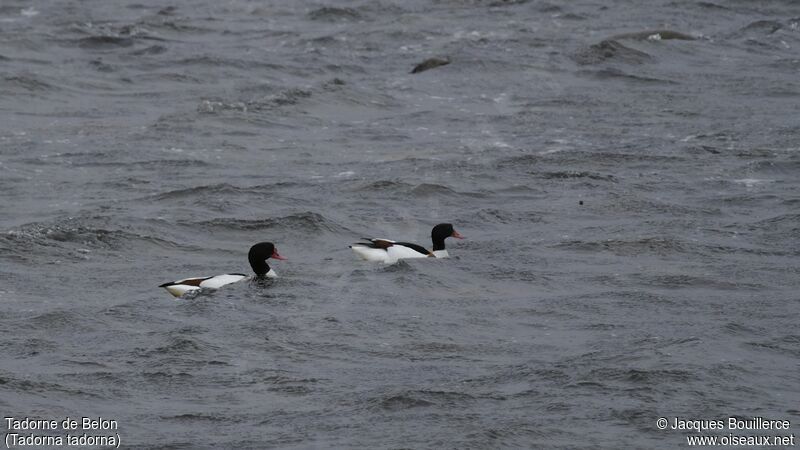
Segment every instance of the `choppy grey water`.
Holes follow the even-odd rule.
[[[800,231],[800,6],[794,1],[584,1],[570,2],[470,0],[348,2],[4,0],[0,6],[0,369],[0,410],[5,416],[45,418],[96,416],[117,420],[123,448],[672,448],[686,446],[682,433],[657,430],[657,417],[719,418],[759,416],[800,422],[800,334],[798,330]],[[346,246],[361,236],[393,237],[429,245],[430,226],[451,221],[468,240],[448,243],[448,261],[417,260],[384,267],[357,260]],[[240,283],[188,299],[174,299],[157,285],[183,277],[249,271],[246,254],[251,243],[272,240],[289,260],[271,264],[282,277],[272,282]],[[451,63],[412,75],[414,65],[433,56]]]

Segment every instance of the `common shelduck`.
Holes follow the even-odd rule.
[[[159,286],[164,288],[169,292],[176,297],[181,296],[187,292],[199,290],[204,288],[211,289],[217,289],[225,285],[237,282],[247,278],[246,274],[236,273],[206,277],[200,277],[188,278],[172,282],[165,283]],[[266,261],[269,257],[279,260],[287,259],[279,254],[273,243],[269,242],[262,242],[254,245],[250,248],[248,255],[248,259],[253,271],[257,277],[268,277],[273,278],[278,276],[274,270],[270,268]]]
[[[430,251],[420,245],[406,242],[398,242],[386,239],[375,239],[363,238],[370,242],[360,243],[356,243],[350,246],[353,251],[362,258],[369,261],[378,261],[390,264],[395,262],[400,259],[433,257],[440,258],[446,258],[450,256],[445,248],[445,238],[452,237],[463,240],[463,236],[453,229],[453,225],[448,223],[435,225],[432,230],[431,235],[433,246]]]

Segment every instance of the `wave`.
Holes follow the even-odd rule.
[[[281,92],[261,98],[253,99],[242,101],[229,101],[221,99],[202,99],[196,110],[201,113],[212,114],[228,111],[253,112],[266,111],[281,107],[296,105],[302,101],[312,96],[312,90],[296,88],[290,88]]]
[[[532,211],[526,211],[522,213],[516,213],[504,210],[493,208],[485,208],[477,211],[466,223],[473,223],[476,225],[483,223],[510,224],[515,223],[521,223],[528,224],[541,223],[542,219],[540,214]]]
[[[651,287],[659,287],[672,289],[685,288],[691,288],[695,287],[729,291],[746,290],[752,290],[756,291],[766,289],[762,284],[733,281],[703,277],[685,274],[667,274],[661,275],[639,274],[633,277],[641,283]]]
[[[691,1],[693,2],[686,2],[690,5],[693,5],[703,9],[712,10],[722,10],[726,11],[731,9],[727,7],[713,2],[701,1],[697,2]],[[679,6],[684,7],[688,4],[684,3]],[[674,4],[676,6],[680,5],[676,1]]]
[[[7,373],[0,373],[0,384],[8,391],[19,393],[29,393],[36,396],[46,395],[50,396],[54,396],[58,394],[63,394],[75,397],[76,399],[97,398],[103,397],[88,390],[80,389],[71,387],[63,383],[53,383],[35,380],[29,376],[21,377],[16,377],[15,375]]]
[[[380,180],[358,185],[352,191],[370,193],[374,192],[389,193],[418,198],[438,197],[447,196],[459,196],[482,197],[484,194],[473,192],[459,192],[447,186],[435,183],[425,183],[415,184],[391,180]]]
[[[153,45],[147,47],[130,52],[131,55],[139,56],[146,55],[158,55],[164,53],[168,50],[166,46],[160,45]]]
[[[558,171],[554,172],[550,172],[536,173],[546,179],[588,179],[602,181],[617,182],[617,179],[613,175],[607,174],[601,174],[593,172],[583,171]]]
[[[662,255],[666,254],[691,252],[695,251],[695,246],[688,244],[676,239],[660,238],[643,238],[641,239],[629,240],[609,239],[601,241],[589,241],[575,240],[563,242],[555,245],[555,248],[594,252],[603,251],[607,251],[622,256],[637,256],[645,253]]]
[[[475,400],[476,398],[470,394],[452,391],[410,390],[389,394],[370,399],[368,403],[370,409],[376,409],[394,411],[400,410],[438,406],[448,408],[462,406]]]
[[[34,356],[44,352],[52,354],[58,351],[59,343],[53,340],[47,340],[29,337],[25,338],[15,338],[4,340],[4,351],[10,356],[20,358],[24,358]]]
[[[628,369],[616,368],[598,368],[590,371],[585,377],[586,381],[600,380],[604,381],[611,380],[623,381],[649,385],[673,382],[686,382],[696,380],[697,376],[694,372],[686,370],[668,369],[640,369],[632,368]]]
[[[199,422],[210,424],[219,423],[236,423],[242,420],[234,417],[211,413],[185,413],[181,414],[164,416],[165,415],[160,416],[160,420],[178,422],[184,423]]]
[[[276,218],[252,219],[219,218],[206,221],[196,222],[180,222],[181,225],[198,226],[206,228],[223,228],[229,230],[244,230],[249,231],[254,230],[277,229],[291,230],[309,232],[320,232],[324,231],[337,233],[349,231],[347,229],[317,213],[311,212],[304,212]]]
[[[245,194],[260,195],[267,194],[273,191],[277,188],[290,187],[296,186],[296,183],[288,182],[280,182],[278,183],[243,187],[225,183],[198,186],[182,189],[174,190],[146,197],[147,200],[164,201],[182,199],[189,199],[218,194],[220,195],[237,196]]]
[[[52,85],[32,75],[17,75],[15,76],[9,76],[3,78],[6,84],[5,89],[16,87],[21,88],[29,92],[36,92],[47,91],[53,89]]]
[[[696,37],[684,33],[663,29],[658,30],[652,30],[620,34],[612,37],[609,39],[616,40],[626,39],[637,40],[648,40],[652,41],[671,40],[696,40]]]
[[[95,226],[84,219],[71,218],[51,223],[30,223],[10,230],[0,236],[0,249],[6,250],[4,256],[21,261],[41,261],[42,255],[55,256],[71,260],[85,260],[93,250],[111,250],[118,251],[128,249],[137,243],[160,248],[172,249],[185,247],[167,239],[116,229],[108,229]]]
[[[621,79],[638,82],[647,83],[678,84],[679,83],[671,80],[637,75],[631,74],[615,68],[605,68],[598,70],[587,70],[579,71],[578,74],[591,76],[592,77],[603,80],[616,79]]]
[[[657,213],[672,214],[678,216],[698,217],[703,216],[717,216],[721,214],[720,208],[702,208],[682,205],[677,203],[671,203],[664,201],[636,196],[622,193],[610,192],[608,195],[608,202],[604,203],[604,207],[610,211],[622,211],[631,213],[636,215]]]
[[[734,35],[740,37],[759,35],[763,36],[773,34],[784,27],[780,22],[769,20],[759,20],[750,23],[747,25],[739,29]]]
[[[722,327],[722,328],[726,333],[737,336],[751,336],[755,334],[759,334],[762,332],[751,326],[746,325],[739,323],[729,322]]]
[[[308,18],[315,21],[327,21],[331,22],[346,21],[357,21],[362,19],[362,15],[356,9],[345,7],[321,7],[308,13]]]
[[[604,40],[597,44],[592,45],[574,55],[573,58],[576,62],[582,65],[593,65],[609,61],[618,62],[629,64],[641,64],[654,61],[654,59],[651,55],[645,52],[628,47],[615,40],[611,39],[609,40]]]
[[[409,183],[389,180],[380,180],[367,183],[359,186],[352,190],[363,192],[388,191],[396,191],[401,190],[406,191],[411,189],[415,186]]]
[[[79,325],[85,325],[83,318],[76,313],[71,311],[55,310],[31,317],[25,320],[25,326],[34,329],[54,331],[57,330],[72,330]]]
[[[189,167],[210,167],[212,164],[202,160],[192,159],[161,159],[157,160],[137,161],[130,161],[126,162],[120,161],[105,161],[107,162],[94,161],[75,163],[74,165],[78,167],[121,167],[158,168],[177,168],[177,169]]]
[[[89,37],[81,38],[76,41],[78,45],[83,48],[103,49],[108,48],[129,47],[135,44],[136,38],[132,37],[112,36],[91,36]]]
[[[791,334],[765,341],[757,342],[747,342],[746,344],[750,346],[755,347],[760,350],[764,349],[784,354],[795,358],[800,357],[800,335],[791,335]]]
[[[759,229],[775,229],[787,227],[790,227],[792,231],[797,232],[800,228],[800,213],[785,213],[787,214],[782,214],[765,219],[760,220],[751,225],[756,227]]]
[[[244,69],[272,69],[276,70],[287,69],[282,65],[259,60],[247,59],[238,59],[213,55],[203,55],[184,58],[174,62],[174,64],[181,67],[198,65],[199,66],[218,67]]]
[[[414,187],[410,192],[411,195],[415,197],[427,197],[434,196],[453,195],[458,194],[454,190],[448,187],[442,185],[431,183],[423,183]]]

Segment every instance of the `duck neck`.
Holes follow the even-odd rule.
[[[434,237],[432,238],[433,246],[433,251],[444,250],[445,250],[445,238],[439,237]]]
[[[250,262],[253,272],[259,277],[263,277],[269,272],[270,268],[268,264],[263,260],[259,261],[255,261],[251,260]]]

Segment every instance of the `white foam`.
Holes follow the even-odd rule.
[[[733,180],[733,182],[741,184],[743,184],[748,188],[750,188],[758,184],[774,182],[774,180],[763,179],[745,178],[747,179],[743,179]]]

